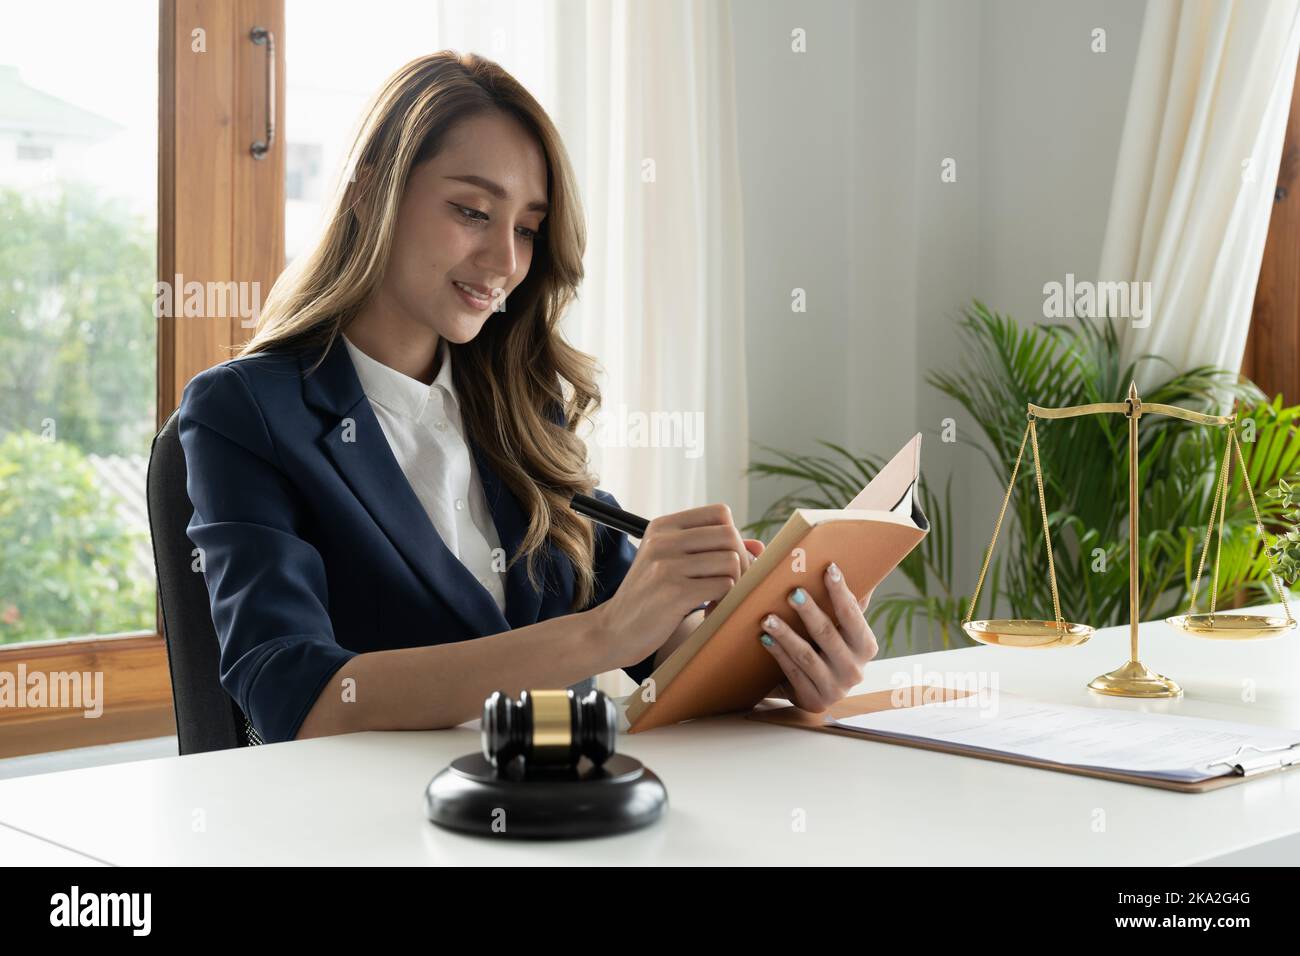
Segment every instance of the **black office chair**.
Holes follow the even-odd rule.
[[[192,570],[196,556],[186,528],[194,511],[186,489],[186,464],[178,433],[177,414],[173,413],[153,440],[147,475],[147,503],[164,634],[167,647],[180,755],[262,744],[254,726],[219,683],[219,645],[211,617],[209,596],[202,572]]]

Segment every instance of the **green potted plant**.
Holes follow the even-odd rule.
[[[1224,400],[1236,401],[1243,454],[1253,489],[1269,488],[1300,465],[1299,407],[1284,407],[1233,372],[1206,367],[1179,372],[1157,355],[1124,362],[1114,325],[1090,320],[1023,327],[976,301],[958,321],[964,356],[956,370],[932,372],[926,380],[962,408],[967,418],[958,439],[978,449],[1000,487],[1006,488],[1024,430],[1026,405],[1065,406],[1118,401],[1141,368],[1167,366],[1170,374],[1143,393],[1142,399],[1214,413]],[[1044,421],[1038,434],[1062,612],[1068,618],[1102,628],[1128,621],[1127,423],[1107,415]],[[1148,620],[1186,611],[1227,431],[1154,415],[1140,428],[1140,619]],[[877,594],[868,613],[882,647],[889,648],[896,633],[908,635],[918,614],[947,647],[952,639],[967,643],[959,625],[970,599],[954,587],[954,561],[977,570],[985,553],[952,554],[950,482],[941,499],[922,484],[922,504],[932,521],[932,534],[899,566],[915,593]],[[986,614],[1046,619],[1054,616],[1032,462],[1027,451],[980,602]],[[793,507],[842,507],[884,462],[828,442],[819,443],[835,455],[798,455],[764,447],[774,457],[751,463],[750,474],[803,481],[749,526],[760,536],[783,521]],[[1229,490],[1216,602],[1223,607],[1270,600],[1269,548],[1259,540],[1245,487],[1238,477]],[[1265,527],[1280,524],[1289,505],[1273,494],[1258,498]],[[1294,569],[1300,568],[1300,534],[1287,540]],[[1209,581],[1201,581],[1200,594],[1208,599]],[[980,535],[992,535],[992,517]]]
[[[1287,521],[1286,530],[1277,536],[1274,542],[1268,549],[1268,554],[1275,560],[1275,570],[1289,588],[1293,585],[1300,570],[1300,527],[1296,527],[1300,519],[1300,510],[1295,499],[1298,493],[1296,487],[1284,480],[1280,480],[1277,488],[1269,489],[1266,493],[1267,498],[1276,499],[1282,509],[1282,515]],[[1293,481],[1300,480],[1300,476],[1293,476]]]

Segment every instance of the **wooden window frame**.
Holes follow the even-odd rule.
[[[1281,393],[1284,405],[1300,404],[1300,71],[1298,67],[1280,162],[1273,204],[1254,302],[1250,329],[1241,372],[1263,390],[1270,400]]]
[[[248,39],[254,25],[271,30],[276,43],[275,116],[284,117],[284,0],[159,0],[159,85],[157,280],[257,282],[262,303],[284,264],[284,157],[282,121],[270,152],[261,160],[254,160],[248,147],[265,132],[267,50]],[[0,648],[0,671],[16,672],[21,663],[28,672],[104,672],[103,714],[88,720],[80,710],[0,708],[0,758],[167,735],[175,732],[169,667],[159,614],[154,631],[14,645]],[[232,316],[160,318],[157,330],[157,424],[160,428],[178,405],[185,385],[197,372],[232,357],[235,347],[250,335],[235,310]]]

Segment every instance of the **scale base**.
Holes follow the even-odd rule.
[[[1106,695],[1134,698],[1168,698],[1182,696],[1182,688],[1173,680],[1156,673],[1137,661],[1130,661],[1117,669],[1099,676],[1089,683],[1089,690]]]
[[[535,840],[603,836],[638,829],[660,819],[667,805],[667,793],[660,779],[639,761],[625,754],[614,754],[599,768],[584,756],[575,769],[521,772],[518,759],[502,770],[493,767],[480,752],[459,757],[432,779],[425,792],[426,814],[432,822],[447,829],[496,838]]]

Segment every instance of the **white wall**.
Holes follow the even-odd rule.
[[[1144,3],[1139,0],[926,0],[887,2],[747,0],[733,4],[742,185],[745,205],[747,334],[752,442],[814,452],[818,437],[861,451],[889,455],[914,431],[924,431],[923,468],[935,488],[953,472],[959,589],[972,587],[1002,491],[976,451],[938,441],[941,421],[953,416],[960,432],[977,437],[957,406],[924,381],[927,370],[953,367],[961,357],[953,321],[974,297],[1026,324],[1042,320],[1042,285],[1069,272],[1084,278],[1096,269]],[[757,479],[751,483],[751,519],[787,488]],[[807,289],[808,313],[791,313],[791,289]],[[1092,29],[1106,29],[1107,53],[1091,53]],[[791,30],[806,30],[807,53],[791,52]],[[940,182],[943,159],[956,160],[957,182]]]

